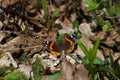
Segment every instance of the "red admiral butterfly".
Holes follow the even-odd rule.
[[[49,41],[43,42],[43,45],[53,54],[60,55],[62,51],[65,51],[67,53],[72,53],[75,49],[77,46],[74,45],[76,44],[74,44],[76,40],[77,36],[77,34],[73,34],[72,36],[69,36],[66,34],[64,39],[59,42],[53,41]]]

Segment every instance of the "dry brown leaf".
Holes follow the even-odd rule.
[[[3,8],[7,8],[8,6],[13,5],[17,2],[19,1],[17,0],[0,0],[0,3]]]
[[[89,71],[82,65],[84,64],[79,64],[75,65],[74,63],[74,65],[67,61],[68,60],[64,57],[66,56],[62,56],[62,61],[63,61],[61,66],[62,70],[61,69],[63,76],[58,80],[89,80]]]
[[[83,23],[79,25],[79,29],[82,33],[83,34],[87,35],[89,37],[94,35],[94,34],[91,29],[90,24],[86,23]]]

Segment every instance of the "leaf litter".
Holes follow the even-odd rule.
[[[84,0],[78,3],[72,3],[72,0],[71,0],[67,2],[63,0],[61,2],[60,0],[53,2],[52,3],[48,2],[47,3],[49,7],[47,7],[49,13],[46,18],[47,18],[47,20],[43,17],[45,17],[44,12],[41,5],[42,3],[38,0],[28,0],[30,1],[24,0],[9,0],[11,1],[5,0],[0,0],[0,5],[1,3],[0,10],[0,49],[3,53],[2,52],[2,56],[0,56],[0,67],[7,66],[11,66],[11,65],[15,67],[13,71],[18,72],[21,72],[25,74],[25,75],[28,79],[33,78],[33,76],[31,72],[32,70],[32,66],[35,62],[36,58],[37,55],[39,59],[40,59],[43,65],[45,70],[45,74],[43,76],[43,80],[47,80],[49,77],[49,75],[51,75],[57,72],[60,72],[64,75],[58,79],[61,80],[89,80],[89,71],[82,65],[84,64],[71,64],[66,58],[68,57],[62,56],[63,59],[62,59],[55,55],[53,55],[45,51],[44,51],[42,43],[45,41],[48,41],[55,40],[57,36],[58,35],[66,33],[72,33],[76,31],[73,27],[72,22],[77,19],[77,18],[81,12],[85,18],[81,19],[81,23],[79,24],[78,29],[82,32],[82,36],[79,40],[86,45],[89,50],[93,45],[99,36],[101,40],[101,41],[99,49],[97,52],[97,56],[104,60],[104,56],[109,56],[109,52],[113,52],[114,59],[117,59],[120,55],[120,37],[116,30],[114,29],[106,31],[92,32],[91,27],[92,26],[93,26],[92,22],[89,22],[87,18],[84,16],[89,16],[89,15],[85,10],[86,6],[87,6],[84,2]],[[79,56],[81,59],[85,56],[80,48],[78,47],[75,52],[72,56]],[[82,12],[76,11],[75,12],[73,8],[72,10],[72,6],[77,6],[75,5],[79,5],[81,6],[83,11]],[[56,14],[59,14],[53,17],[51,12],[53,11],[51,10],[55,10],[56,7],[59,8],[59,13]],[[61,25],[60,29],[55,26],[57,24]],[[7,73],[8,75],[11,71],[7,71],[9,72],[5,72],[5,74]],[[9,52],[9,56],[7,55]]]

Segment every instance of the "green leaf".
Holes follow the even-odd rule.
[[[103,31],[104,30],[108,30],[109,28],[110,27],[106,24],[102,26]]]
[[[104,8],[102,9],[104,13],[108,16],[111,16],[110,10],[106,8]]]
[[[28,57],[26,57],[22,55],[20,58],[22,61],[27,62],[28,61]]]
[[[27,80],[27,78],[22,74],[24,73],[18,72],[12,72],[8,74],[4,77],[4,80]]]
[[[56,41],[57,39],[57,43],[58,42],[62,41],[65,37],[65,34],[61,34],[57,37]]]
[[[79,27],[79,22],[80,21],[76,20],[75,21],[74,20],[72,24],[74,29]]]
[[[46,0],[41,0],[42,4],[42,7],[44,11],[44,16],[47,16],[47,4]]]
[[[85,0],[85,1],[89,6],[87,9],[87,11],[91,11],[97,9],[99,6],[99,4],[98,4],[92,0]]]
[[[110,9],[112,13],[116,13],[116,7],[115,6],[111,6],[111,7]]]
[[[94,61],[94,64],[100,65],[104,65],[104,61],[97,57],[96,57]]]
[[[120,78],[120,64],[119,63],[120,57],[118,57],[118,59],[114,61],[113,58],[112,54],[110,52],[109,56],[110,54],[111,67],[114,72],[116,76],[116,77]]]
[[[114,73],[111,69],[104,66],[99,66],[100,71],[103,71],[111,73],[113,76],[114,74]]]
[[[96,56],[97,51],[100,41],[100,39],[98,39],[93,47],[93,48],[88,51],[87,48],[83,45],[84,44],[79,41],[77,41],[78,46],[79,45],[83,52],[85,54],[89,61],[91,65],[92,65]]]
[[[97,52],[98,46],[99,48],[100,39],[98,39],[91,50],[89,55],[89,59],[92,65],[93,61],[94,62]]]
[[[58,80],[58,78],[62,77],[62,74],[60,73],[56,73],[51,76],[50,77],[48,80]]]
[[[112,28],[112,26],[110,22],[111,21],[106,20],[105,22],[104,20],[104,25],[102,27],[103,30],[108,30]]]
[[[56,8],[54,12],[53,13],[53,17],[57,16],[58,15],[60,11],[59,8]]]
[[[99,74],[97,72],[94,76],[94,80],[97,80],[99,78]]]
[[[82,60],[83,65],[88,69],[89,61],[87,57],[84,57]]]
[[[13,68],[11,65],[10,67],[6,67],[0,68],[0,74],[1,74],[7,71],[8,70],[14,69]]]
[[[44,68],[38,57],[36,57],[36,60],[34,65],[33,66],[33,72],[34,76],[33,74],[34,80],[40,80],[42,77],[44,73]]]
[[[89,52],[82,42],[81,42],[77,40],[76,43],[79,45],[83,52],[86,56],[88,59],[89,57]]]

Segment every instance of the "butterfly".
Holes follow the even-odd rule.
[[[75,32],[74,34],[70,36],[67,34],[66,33],[64,39],[58,42],[56,41],[47,41],[43,42],[43,46],[45,46],[49,52],[56,55],[60,55],[62,51],[66,51],[64,52],[69,53],[75,52],[74,51],[76,48],[75,42],[77,38],[77,34]]]

